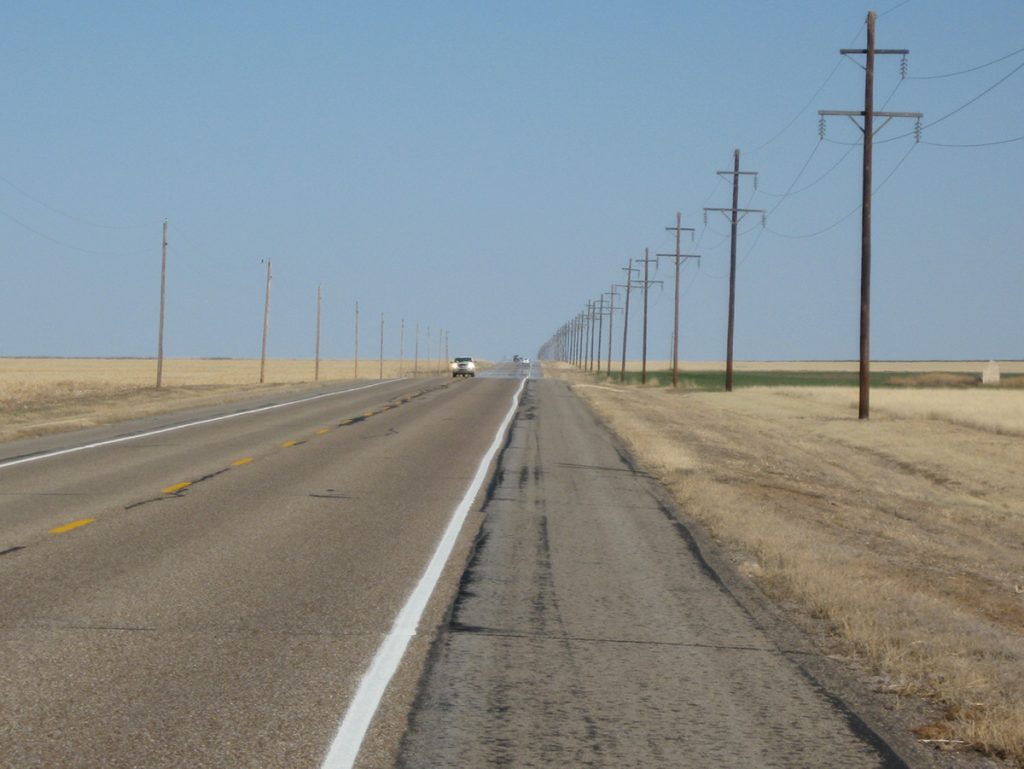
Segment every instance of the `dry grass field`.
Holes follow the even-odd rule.
[[[183,408],[210,405],[314,383],[315,365],[312,360],[267,360],[264,385],[259,384],[260,360],[169,359],[164,361],[163,387],[156,390],[156,360],[134,359],[0,358],[0,442],[126,420]],[[439,361],[420,361],[417,372],[413,372],[413,361],[384,361],[383,377],[437,374]],[[320,383],[355,379],[356,368],[353,360],[321,360]],[[359,360],[358,379],[377,379],[382,371],[378,360]]]
[[[857,394],[854,388],[748,388],[725,394],[599,383],[563,367],[545,366],[545,372],[566,377],[671,492],[684,512],[703,523],[751,580],[815,632],[827,653],[844,658],[881,692],[922,698],[934,704],[934,715],[914,725],[917,736],[938,746],[977,750],[1024,764],[1024,390],[872,389],[872,419],[857,420]]]
[[[980,374],[988,361],[871,361],[871,371],[882,372],[893,371],[927,373],[939,371],[955,373]],[[857,360],[845,361],[734,361],[734,370],[751,372],[789,370],[805,371],[856,372],[860,366]],[[680,371],[725,370],[725,361],[680,361]],[[1024,374],[1024,361],[997,361],[1003,374]],[[667,370],[671,368],[671,361],[663,360],[655,361],[649,360],[647,364],[648,370]],[[626,361],[626,371],[639,371],[642,367],[641,361]],[[612,359],[612,372],[620,370],[621,360]]]

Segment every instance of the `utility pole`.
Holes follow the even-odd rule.
[[[413,373],[414,377],[418,375],[419,346],[420,328],[418,320],[415,327],[414,361],[414,369]]]
[[[402,377],[404,373],[404,346],[405,324],[404,318],[402,318],[400,325],[400,352],[399,373],[399,377]]]
[[[724,171],[719,171],[717,175],[724,176],[731,175],[733,183],[731,208],[704,208],[705,214],[709,211],[720,211],[730,219],[731,227],[729,306],[728,319],[727,346],[726,380],[725,390],[730,393],[733,388],[733,353],[736,277],[737,232],[739,221],[750,213],[761,213],[763,217],[766,212],[762,209],[738,209],[739,181],[740,176],[747,175],[756,177],[757,172],[743,172],[739,171],[740,157],[740,149],[735,149],[734,154],[734,168],[732,172]]]
[[[606,312],[603,293],[598,299],[594,301],[594,311],[596,318],[598,327],[596,353],[596,367],[597,373],[601,373],[601,355],[603,339],[603,319]]]
[[[315,355],[315,381],[319,381],[320,359],[321,322],[321,307],[322,299],[321,286],[318,284],[317,291],[316,332]]]
[[[594,349],[595,335],[595,302],[588,299],[587,304],[588,332],[587,353],[587,370],[592,372],[594,365]]]
[[[355,306],[354,347],[354,378],[358,380],[359,348],[359,322],[360,318],[359,303],[357,300]]]
[[[265,368],[269,321],[269,309],[272,274],[271,270],[272,266],[271,259],[266,261],[267,267],[264,314],[263,317],[263,325],[261,355],[260,376],[259,381],[261,385],[265,382]]]
[[[586,334],[587,324],[585,311],[581,310],[576,317],[576,364],[578,368],[584,368],[585,364]]]
[[[645,249],[645,255],[643,260],[644,266],[643,295],[644,306],[643,321],[642,350],[642,362],[641,383],[646,385],[647,375],[647,350],[648,328],[648,303],[649,287],[652,283],[663,283],[663,281],[651,281],[649,278],[649,263],[658,261],[656,256],[653,260],[649,256],[649,249]]]
[[[163,221],[162,240],[161,279],[160,294],[160,305],[156,386],[157,390],[162,387],[162,376],[164,353],[165,302],[168,235],[168,220]]]
[[[380,315],[380,336],[379,359],[379,379],[383,381],[383,362],[384,340],[384,314],[383,311]]]
[[[875,111],[873,95],[875,55],[899,55],[903,57],[903,68],[905,72],[905,57],[909,54],[909,49],[875,49],[875,30],[876,14],[870,11],[867,17],[867,49],[840,49],[840,55],[865,55],[865,99],[863,111],[819,110],[823,126],[824,116],[847,116],[856,124],[856,117],[863,118],[863,126],[858,125],[863,134],[862,226],[861,251],[860,351],[859,376],[859,419],[869,419],[870,379],[870,351],[869,347],[870,313],[872,154],[874,133],[873,120],[875,116],[887,118],[877,130],[883,128],[892,118],[914,118],[919,121],[924,113],[914,112],[891,112]],[[921,132],[919,122],[915,133]]]
[[[437,353],[438,357],[436,360],[437,365],[434,371],[435,375],[440,375],[441,371],[442,360],[444,341],[444,329],[438,329],[438,344]]]
[[[632,268],[633,261],[630,257],[627,268],[620,268],[627,273],[627,282],[623,287],[626,293],[624,313],[624,321],[622,351],[622,359],[620,373],[620,383],[624,383],[627,352],[628,328],[630,297],[633,280],[632,276],[634,272],[639,272],[638,268]]]
[[[678,386],[679,353],[680,277],[680,268],[682,259],[693,258],[700,259],[699,255],[681,254],[681,232],[685,230],[693,233],[695,228],[682,228],[682,214],[677,211],[676,226],[664,228],[675,233],[675,254],[657,254],[656,257],[671,256],[675,261],[675,279],[674,328],[672,340],[672,383],[674,388]]]
[[[609,323],[607,353],[607,361],[606,372],[609,377],[611,376],[611,357],[612,347],[613,325],[613,320],[615,308],[615,298],[617,295],[616,286],[612,284],[610,292],[606,292],[602,295],[609,297],[609,304],[608,309]]]

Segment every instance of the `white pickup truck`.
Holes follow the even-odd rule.
[[[472,357],[455,357],[451,364],[452,377],[464,376],[475,377],[475,363]]]

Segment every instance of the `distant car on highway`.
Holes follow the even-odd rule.
[[[464,376],[475,377],[475,372],[476,366],[472,357],[455,357],[451,364],[452,377]]]

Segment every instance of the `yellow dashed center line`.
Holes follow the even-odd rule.
[[[237,467],[245,465],[253,461],[253,457],[247,457],[237,460],[231,464],[232,466]]]
[[[350,425],[354,422],[353,421],[352,419],[346,419],[339,424],[344,425]]]
[[[372,411],[368,411],[370,412],[365,412],[363,415],[364,418],[369,418],[375,415],[376,412]]]
[[[282,449],[283,448],[287,448],[295,446],[298,442],[294,440],[288,440],[281,444]]]
[[[317,430],[315,434],[318,435],[322,435],[327,433],[330,431],[329,428],[324,428]]]
[[[49,533],[56,534],[61,534],[86,525],[96,521],[92,518],[84,519],[73,522],[51,529]]]
[[[162,489],[162,493],[168,494],[172,494],[184,489],[192,485],[192,482],[182,482]]]

